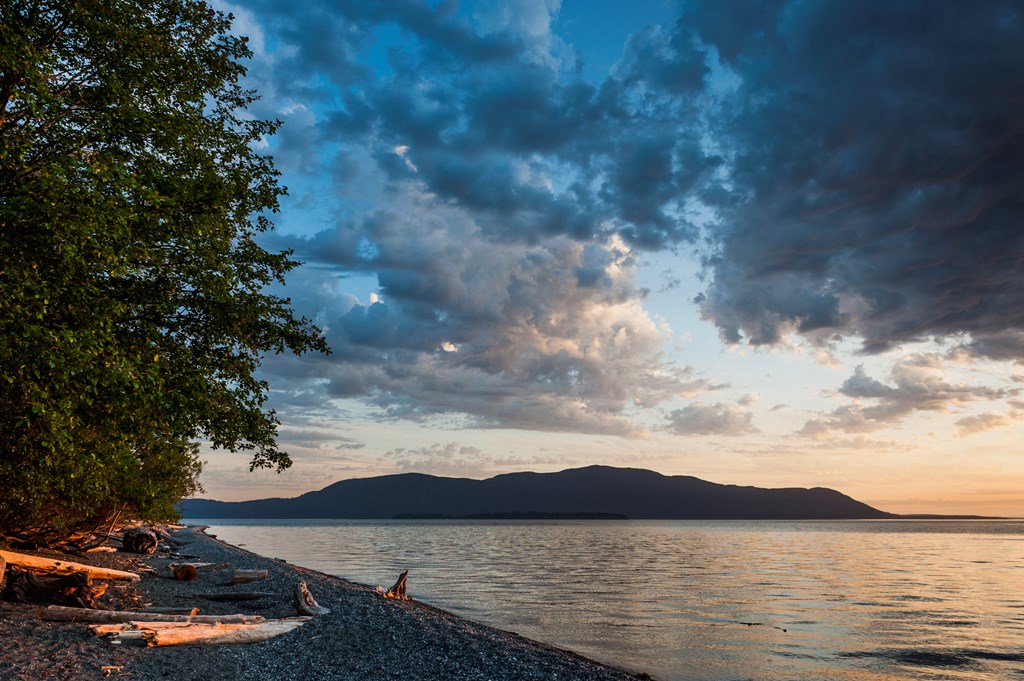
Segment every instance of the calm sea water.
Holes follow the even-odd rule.
[[[413,597],[478,621],[636,671],[644,671],[661,680],[804,679],[963,679],[999,681],[1024,678],[1024,522],[933,521],[765,522],[608,521],[197,521],[229,543],[364,584],[390,586],[401,570],[410,569],[409,588]]]

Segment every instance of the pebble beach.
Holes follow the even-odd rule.
[[[317,602],[331,611],[313,618],[293,631],[258,643],[149,647],[141,640],[118,641],[94,635],[84,623],[43,621],[39,616],[41,606],[0,602],[0,678],[11,681],[122,678],[141,681],[201,679],[350,680],[387,679],[431,680],[614,681],[650,678],[644,674],[605,666],[571,652],[476,623],[415,600],[415,575],[409,575],[410,602],[382,598],[373,588],[258,555],[220,541],[194,526],[172,532],[179,543],[172,554],[163,551],[147,556],[120,552],[61,557],[68,560],[142,573],[139,582],[113,582],[99,602],[109,609],[132,610],[147,607],[201,608],[202,615],[253,614],[272,619],[296,616],[292,598],[297,584],[304,581]],[[254,600],[221,602],[200,598],[198,594],[227,593],[254,590],[269,594]],[[181,562],[211,563],[198,569],[195,581],[175,581],[168,565]],[[230,586],[232,569],[267,570],[268,578],[249,584]]]

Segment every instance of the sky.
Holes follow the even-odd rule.
[[[476,478],[523,470],[552,471],[594,464],[637,467],[724,483],[770,487],[831,487],[889,512],[1024,515],[1024,288],[1024,21],[1019,3],[942,1],[490,0],[486,2],[215,0],[253,50],[245,84],[260,93],[251,115],[283,124],[260,148],[273,156],[288,191],[264,247],[291,250],[303,262],[279,292],[326,333],[330,356],[268,356],[260,371],[281,424],[279,442],[295,461],[287,472],[249,471],[245,455],[205,450],[204,496],[226,500],[294,496],[341,479],[409,472]]]

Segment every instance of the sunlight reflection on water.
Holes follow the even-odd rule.
[[[211,524],[210,533],[254,551],[368,585],[389,585],[401,570],[409,569],[410,592],[415,598],[476,620],[668,681],[707,679],[960,679],[999,680],[1024,677],[1024,522],[938,521],[758,522],[646,521],[189,521]]]

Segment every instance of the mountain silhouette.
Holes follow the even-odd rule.
[[[717,484],[689,476],[667,476],[644,469],[592,466],[553,473],[522,472],[500,475],[484,480],[443,477],[414,473],[339,481],[323,489],[292,498],[273,498],[240,502],[186,499],[178,507],[185,518],[288,519],[334,518],[357,519],[495,517],[584,517],[597,515],[640,519],[876,519],[896,517],[828,488],[791,488],[773,489]]]

